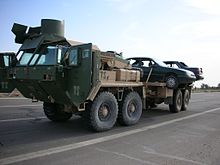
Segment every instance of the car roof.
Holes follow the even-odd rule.
[[[133,60],[145,59],[148,60],[146,59],[150,60],[149,59],[153,60],[153,58],[147,57],[130,57],[125,59],[128,59],[126,60],[135,59]]]
[[[178,61],[164,61],[162,62],[169,63],[181,63]]]

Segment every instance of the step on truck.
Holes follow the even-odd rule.
[[[19,24],[14,23],[12,31],[15,35],[15,43],[22,44],[16,56],[17,60],[16,64],[10,68],[10,78],[18,90],[22,93],[24,97],[32,99],[34,101],[42,101],[45,115],[52,121],[59,122],[66,121],[71,118],[72,114],[80,115],[84,118],[88,126],[96,131],[103,131],[111,129],[117,122],[123,125],[127,126],[135,124],[139,121],[143,109],[146,109],[150,103],[165,103],[169,105],[171,112],[178,112],[182,110],[186,110],[189,102],[191,91],[190,85],[180,89],[171,89],[167,88],[165,83],[140,81],[143,74],[141,70],[137,68],[132,68],[128,61],[123,59],[121,54],[111,51],[104,52],[99,50],[99,48],[91,43],[84,43],[68,40],[64,36],[64,26],[62,21],[47,19],[42,19],[40,27],[29,27]]]

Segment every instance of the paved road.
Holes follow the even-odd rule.
[[[45,118],[42,109],[42,103],[33,103],[29,100],[20,98],[16,99],[0,99],[0,164],[8,164],[55,165],[65,165],[69,164],[78,165],[143,165],[220,165],[220,93],[201,93],[199,94],[193,94],[191,102],[188,111],[175,114],[169,113],[167,106],[162,105],[152,110],[144,111],[141,120],[137,125],[129,127],[124,127],[117,125],[111,130],[103,133],[95,133],[88,130],[80,117],[74,117],[69,121],[65,123],[54,123]]]

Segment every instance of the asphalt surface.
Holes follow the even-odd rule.
[[[50,121],[44,116],[42,108],[42,103],[31,103],[31,101],[23,98],[0,98],[0,164],[18,164],[22,165],[26,164],[37,165],[67,165],[71,164],[76,165],[168,165],[220,165],[220,93],[203,93],[193,94],[188,110],[177,114],[173,114],[168,111],[168,106],[162,105],[154,109],[143,112],[142,117],[139,123],[133,126],[125,127],[117,125],[110,131],[99,133],[95,133],[87,129],[84,121],[79,117],[75,116],[65,123],[54,123]]]

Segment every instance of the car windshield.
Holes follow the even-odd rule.
[[[183,66],[188,67],[184,62],[180,62]]]
[[[167,67],[167,65],[163,62],[160,60],[154,58],[153,60],[159,65],[165,67]]]

